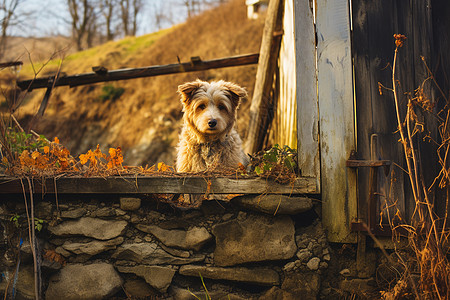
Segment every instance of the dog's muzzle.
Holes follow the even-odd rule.
[[[210,129],[211,127],[211,129],[215,127],[217,125],[217,121],[216,119],[212,119],[208,121],[208,125]]]

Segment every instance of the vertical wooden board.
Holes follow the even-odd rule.
[[[413,93],[415,88],[415,66],[414,62],[415,58],[414,49],[414,28],[416,25],[416,21],[414,18],[412,0],[409,1],[395,0],[396,24],[396,33],[404,34],[407,38],[403,47],[399,49],[397,62],[398,66],[396,70],[396,78],[400,83],[398,95],[400,100],[401,109],[401,118],[405,121],[407,102],[406,93]],[[410,182],[409,175],[403,172],[405,203],[405,211],[406,219],[409,220],[415,209],[415,205]],[[406,163],[403,157],[403,161],[402,165],[406,167]],[[397,132],[396,136],[399,140],[399,135]],[[403,149],[401,151],[403,155]]]
[[[382,88],[383,95],[380,96],[378,82],[387,87],[392,87],[391,69],[387,66],[391,64],[394,50],[395,16],[395,11],[393,2],[389,0],[376,0],[370,1],[354,0],[352,9],[353,15],[353,54],[355,61],[355,83],[357,122],[357,147],[358,159],[370,160],[370,138],[372,134],[377,134],[379,143],[379,159],[391,160],[400,166],[404,165],[401,146],[398,142],[397,123],[393,95],[391,91]],[[405,211],[403,171],[393,166],[390,176],[386,178],[382,169],[378,170],[378,186],[375,192],[379,195],[378,200],[378,207],[385,207],[386,199],[389,204],[395,202],[403,215]],[[359,216],[366,221],[367,213],[367,204],[369,197],[369,170],[358,169],[358,180]],[[385,217],[388,211],[383,211]]]
[[[448,73],[450,69],[450,56],[447,54],[450,53],[450,18],[448,17],[450,14],[450,1],[446,0],[431,0],[432,10],[432,16],[434,38],[433,43],[433,51],[432,64],[435,77],[438,83],[446,94],[450,91],[450,79]]]
[[[323,222],[327,232],[328,239],[333,242],[356,242],[356,235],[350,231],[350,222],[357,218],[356,191],[356,172],[346,167],[346,162],[355,146],[354,108],[351,47],[350,34],[350,15],[349,4],[347,0],[317,0],[317,33],[318,43],[317,47],[318,63],[318,90],[320,135],[322,198],[322,212]]]
[[[450,56],[447,54],[450,53],[450,18],[448,17],[450,14],[450,1],[446,0],[432,0],[432,16],[434,37],[433,46],[433,54],[431,64],[435,78],[441,88],[448,96],[450,89],[449,75],[450,65]],[[440,216],[444,215],[446,211],[450,214],[450,207],[446,207],[445,201],[436,201],[435,205],[436,211],[440,212]],[[436,189],[436,199],[445,199],[445,190]],[[446,102],[441,100],[436,107],[438,110],[442,109]],[[443,97],[439,91],[436,95],[438,97]]]
[[[280,42],[281,38],[274,36],[274,33],[282,29],[282,17],[284,0],[273,0],[269,2],[261,44],[260,53],[254,91],[249,113],[249,124],[244,147],[245,152],[250,153],[254,153],[261,150],[267,130],[271,104],[270,102],[271,98],[270,93],[273,89],[273,81],[278,59]]]
[[[368,33],[369,29],[368,16],[373,9],[366,0],[353,0],[352,5],[353,34],[352,53],[354,60],[354,70],[355,76],[354,81],[355,85],[357,138],[357,159],[366,160],[370,158],[370,137],[373,132],[372,99],[373,91],[371,71],[371,60],[367,52],[369,48],[369,42]],[[358,171],[358,219],[364,222],[368,223],[368,202],[369,196],[368,194],[370,185],[368,181],[369,177],[369,168],[360,168]],[[372,4],[377,1],[373,1]]]
[[[276,124],[275,143],[282,145],[287,145],[293,149],[297,148],[297,138],[296,105],[295,101],[296,97],[296,70],[294,44],[294,31],[293,0],[285,0],[283,19],[283,37],[281,42],[279,58],[279,96],[275,120]]]
[[[390,90],[382,89],[382,96],[379,92],[378,83],[380,83],[387,87],[392,87],[392,69],[387,66],[392,65],[392,60],[395,48],[393,35],[396,33],[395,28],[396,14],[395,3],[389,0],[382,0],[368,9],[369,14],[368,19],[369,25],[369,29],[367,33],[369,37],[369,54],[371,65],[370,69],[372,90],[371,97],[371,108],[373,112],[373,133],[378,134],[379,148],[379,159],[384,159],[391,160],[394,164],[388,178],[384,177],[382,169],[378,170],[378,182],[377,193],[382,196],[378,198],[378,208],[382,212],[383,222],[388,222],[387,216],[395,214],[397,208],[405,216],[404,178],[404,172],[396,166],[406,167],[401,145],[398,141],[399,137],[397,120],[393,94]],[[396,203],[396,208],[392,208],[388,210],[382,208],[393,205],[391,204]]]
[[[316,176],[318,188],[320,188],[320,162],[318,132],[318,113],[317,90],[316,57],[316,47],[315,32],[312,3],[308,0],[299,0],[294,2],[295,34],[295,58],[297,70],[296,76],[297,126],[297,143],[299,166],[303,176]]]
[[[415,1],[412,4],[413,8],[414,28],[413,36],[410,41],[413,45],[414,56],[415,82],[415,88],[422,86],[425,94],[433,102],[437,101],[435,95],[438,92],[434,84],[431,80],[427,80],[429,75],[421,58],[423,56],[429,67],[432,68],[432,55],[436,52],[432,51],[433,39],[433,33],[431,5],[431,0]],[[422,167],[421,173],[427,187],[431,186],[440,169],[438,165],[437,146],[435,143],[430,143],[423,140],[424,136],[430,133],[431,138],[435,141],[439,139],[438,134],[439,123],[433,114],[439,114],[439,108],[435,106],[432,114],[428,112],[421,113],[417,112],[418,118],[424,123],[424,133],[419,132],[417,136],[419,143],[419,148],[422,165],[427,167]],[[435,199],[443,205],[445,202],[440,196]],[[433,203],[435,202],[431,194],[430,199]]]

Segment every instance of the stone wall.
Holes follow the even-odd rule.
[[[194,295],[204,298],[207,290],[212,299],[314,299],[327,296],[331,289],[322,283],[331,269],[333,249],[328,245],[320,220],[315,211],[315,202],[309,198],[277,196],[252,196],[238,197],[229,202],[214,200],[206,201],[197,209],[178,208],[163,202],[154,195],[138,198],[111,196],[59,196],[58,200],[50,196],[35,201],[35,212],[37,220],[43,220],[43,228],[36,232],[38,239],[38,256],[43,299],[77,299],[124,298],[141,299],[154,297],[160,299],[196,299]],[[0,211],[2,230],[1,259],[2,279],[0,286],[2,293],[7,289],[10,296],[14,292],[18,299],[32,299],[34,292],[33,262],[26,221],[25,205],[22,194],[2,201]],[[19,274],[14,281],[14,271],[18,266]]]

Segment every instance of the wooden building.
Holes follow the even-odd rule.
[[[422,85],[435,105],[433,112],[419,116],[427,128],[415,136],[415,144],[438,126],[435,117],[443,105],[433,79],[441,86],[443,96],[450,94],[447,73],[450,68],[449,58],[450,4],[447,0],[408,1],[404,0],[271,0],[269,3],[260,53],[256,54],[203,62],[198,57],[187,63],[90,73],[56,78],[50,77],[17,83],[22,89],[45,88],[49,91],[56,86],[68,85],[73,86],[108,81],[160,75],[258,63],[257,77],[250,110],[250,118],[245,147],[246,152],[253,153],[262,149],[267,141],[297,149],[300,173],[294,188],[254,179],[241,181],[228,178],[180,178],[71,178],[58,180],[58,193],[101,193],[106,189],[111,193],[201,193],[211,190],[215,193],[245,193],[312,194],[321,198],[322,220],[330,242],[357,242],[357,233],[364,230],[365,222],[375,234],[386,234],[378,224],[383,224],[388,213],[397,213],[385,208],[394,202],[403,218],[411,218],[414,210],[402,146],[399,142],[397,117],[392,94],[392,64],[395,47],[393,35],[401,32],[408,38],[401,50],[396,71],[402,97],[413,95],[416,88]],[[427,159],[420,171],[428,188],[437,176],[436,147],[420,144],[421,157]],[[1,179],[4,193],[21,192],[20,180]],[[446,208],[436,190],[434,208],[443,212]],[[430,73],[423,61],[428,63],[435,76],[430,81]],[[49,181],[40,188],[49,187],[56,191]],[[399,112],[402,121],[406,116],[404,110]],[[428,138],[438,140],[437,135]]]
[[[262,16],[264,11],[266,11],[268,4],[269,0],[246,0],[247,12],[247,17],[250,19],[256,19]]]
[[[411,1],[397,0],[350,1],[344,0],[270,0],[260,55],[259,65],[251,111],[251,118],[246,150],[252,152],[261,148],[269,134],[271,143],[285,144],[298,149],[298,154],[301,176],[315,178],[322,201],[322,218],[329,240],[333,242],[356,242],[358,231],[364,230],[362,223],[368,223],[372,230],[381,234],[379,224],[383,223],[388,212],[384,208],[394,201],[402,216],[411,217],[414,207],[408,182],[402,145],[398,141],[396,113],[392,93],[389,89],[392,85],[392,64],[395,47],[393,35],[398,33],[406,35],[407,39],[399,55],[397,71],[401,95],[411,95],[430,75],[425,66],[424,61],[436,72],[436,79],[446,94],[449,87],[445,71],[449,69],[448,48],[450,29],[450,4],[444,0]],[[431,79],[423,85],[436,105],[433,113],[438,114],[439,98]],[[431,164],[421,170],[429,187],[438,173]],[[419,146],[423,156],[431,159],[436,156],[436,146]],[[429,114],[421,117],[431,130],[437,123]],[[436,199],[436,208],[444,205]],[[274,110],[273,121],[270,115],[270,107]],[[400,111],[401,119],[405,118],[405,111]],[[380,92],[380,84],[386,87]]]

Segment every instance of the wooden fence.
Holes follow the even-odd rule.
[[[382,168],[375,175],[377,180],[374,198],[376,207],[370,208],[371,199],[370,190],[370,171],[365,168],[358,170],[358,218],[365,220],[372,215],[376,223],[386,221],[385,199],[396,203],[402,215],[408,219],[412,216],[415,205],[406,173],[400,169],[406,167],[402,146],[398,141],[396,114],[392,92],[380,87],[379,83],[392,88],[392,64],[394,49],[393,33],[401,33],[407,37],[405,44],[399,51],[396,71],[399,82],[402,110],[400,119],[405,120],[406,108],[406,99],[408,92],[414,98],[414,91],[424,83],[425,92],[431,96],[431,101],[436,102],[440,96],[436,92],[436,88],[425,66],[424,61],[434,70],[438,70],[437,77],[444,75],[442,71],[449,70],[448,45],[450,30],[448,19],[450,8],[449,2],[444,0],[412,1],[392,1],[378,0],[374,1],[354,0],[352,8],[353,28],[353,52],[355,76],[357,140],[357,158],[363,160],[380,159],[392,161],[393,165],[386,177]],[[423,168],[419,171],[424,177],[428,187],[437,175],[436,146],[423,140],[429,131],[434,131],[433,139],[437,141],[437,118],[432,114],[424,114],[419,116],[424,125],[424,132],[417,132],[416,140],[420,146],[420,156],[423,162]],[[448,90],[448,82],[442,77],[439,83]],[[433,113],[438,113],[440,106],[436,106]],[[440,199],[436,199],[437,207],[441,206]]]
[[[391,66],[394,50],[393,34],[402,33],[408,38],[399,56],[398,75],[402,94],[413,91],[429,76],[420,56],[428,62],[444,92],[450,94],[447,73],[450,69],[449,48],[450,24],[450,1],[446,0],[314,0],[271,0],[269,7],[260,54],[251,56],[247,63],[259,62],[257,77],[252,103],[246,149],[250,153],[260,149],[270,120],[267,116],[269,111],[268,103],[277,98],[273,141],[297,147],[301,177],[294,193],[321,193],[323,223],[331,242],[355,242],[363,221],[373,226],[382,220],[384,202],[387,197],[396,202],[405,218],[411,216],[414,206],[405,173],[403,152],[398,140],[396,116],[391,92],[385,90],[380,96],[379,83],[391,87]],[[421,157],[429,160],[421,170],[429,184],[436,176],[435,162],[436,148],[429,144],[421,143]],[[156,191],[180,193],[194,192],[176,179],[168,179],[173,190],[162,189]],[[217,178],[213,183],[217,193],[230,193],[235,185]],[[54,85],[47,79],[41,82],[24,82],[22,88],[29,89]],[[242,181],[237,192],[250,193],[258,191]],[[434,117],[419,116],[429,128],[438,126]],[[430,79],[425,86],[435,101],[439,98]],[[166,66],[178,72],[197,65],[190,62],[180,69],[180,65]],[[205,183],[196,178],[196,192],[204,192]],[[104,81],[110,72],[104,74],[86,74]],[[143,185],[157,186],[158,179],[141,179],[150,181]],[[446,210],[437,197],[435,207],[439,210]],[[277,187],[276,193],[287,193],[283,187]],[[58,78],[60,85],[68,78]],[[154,188],[144,192],[156,192]],[[136,192],[133,185],[129,191]]]
[[[386,88],[380,96],[379,83],[392,88],[392,63],[395,46],[393,35],[399,33],[408,36],[405,45],[400,51],[397,71],[401,89],[400,94],[414,91],[429,75],[422,60],[422,55],[434,72],[438,81],[448,95],[449,88],[447,73],[450,68],[449,56],[450,12],[450,2],[445,0],[406,1],[402,0],[332,0],[318,0],[313,2],[306,0],[284,0],[283,38],[281,42],[277,86],[278,107],[274,117],[276,131],[273,142],[292,144],[291,136],[296,132],[301,175],[315,177],[322,197],[322,216],[330,241],[339,242],[356,242],[355,232],[362,229],[361,222],[377,224],[388,214],[383,208],[387,198],[397,203],[403,216],[410,217],[414,208],[407,176],[403,170],[405,165],[402,147],[398,140],[396,115],[392,93]],[[420,151],[426,167],[421,170],[428,184],[436,177],[436,147],[422,142]],[[419,116],[430,129],[437,126],[435,118],[430,115]],[[435,101],[439,97],[430,79],[424,86]],[[295,109],[297,113],[294,119],[290,113]],[[435,206],[444,209],[438,200]],[[367,166],[381,165],[374,169]],[[404,99],[402,105],[407,106]]]

